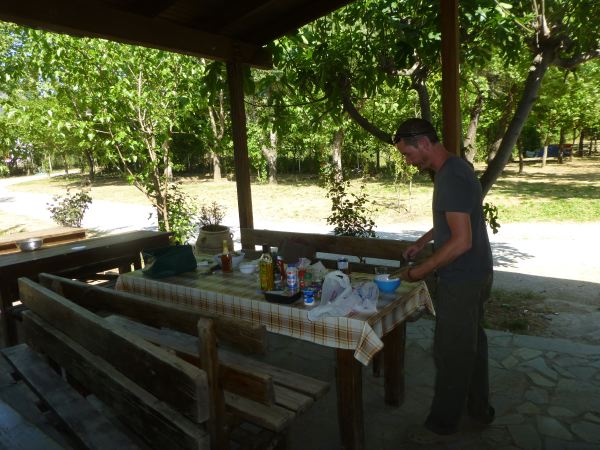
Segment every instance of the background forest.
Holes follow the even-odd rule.
[[[233,154],[225,64],[151,49],[48,33],[0,22],[0,176],[79,167],[93,184],[96,177],[119,174],[140,190],[156,208],[160,228],[168,230],[181,226],[181,218],[195,212],[176,181],[179,176],[194,174],[218,179],[233,176]],[[390,143],[395,127],[404,117],[419,116],[429,119],[441,131],[439,3],[419,0],[361,0],[272,43],[274,70],[247,69],[245,82],[250,160],[255,180],[271,183],[288,174],[315,175],[331,174],[330,163],[345,179],[367,175],[391,178],[408,186],[416,174],[400,160]],[[571,144],[575,155],[591,152],[600,128],[600,30],[592,18],[600,17],[600,3],[595,0],[526,0],[510,2],[464,0],[460,2],[461,50],[461,101],[464,158],[483,165],[481,181],[486,193],[491,189],[509,160],[551,144],[560,144],[559,161]]]

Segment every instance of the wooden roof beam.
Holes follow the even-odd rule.
[[[278,0],[268,0],[260,7],[254,9],[248,13],[227,24],[219,31],[229,35],[234,35],[252,42],[262,45],[293,31],[354,1],[355,0],[331,0],[327,1],[319,0],[315,0],[304,6],[301,11],[296,10],[293,14],[287,16],[285,20],[269,23],[265,22],[266,13],[271,13],[276,10],[286,11],[289,7],[290,3],[294,4],[299,2],[295,0],[288,1]]]
[[[17,0],[2,0],[3,4],[0,10],[0,20],[10,21],[20,25],[73,35],[107,39],[123,43],[143,46],[222,61],[234,61],[265,69],[272,68],[272,58],[268,51],[255,44],[251,44],[218,35],[197,30],[165,20],[146,17],[112,8],[106,4],[91,0],[83,2],[76,0],[55,0],[51,3],[44,0],[31,0],[24,2]]]

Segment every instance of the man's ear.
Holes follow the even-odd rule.
[[[424,136],[419,136],[418,139],[418,144],[421,149],[429,151],[431,149],[432,145],[428,137]]]

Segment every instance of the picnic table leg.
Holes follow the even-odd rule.
[[[380,351],[373,356],[372,363],[372,372],[373,376],[377,378],[381,376],[381,370],[383,355],[383,351]]]
[[[337,349],[336,352],[337,361],[336,374],[336,382],[338,401],[338,417],[342,447],[343,449],[354,450],[365,449],[365,441],[362,394],[362,366],[360,362],[355,359],[353,350]]]
[[[384,394],[385,404],[392,406],[398,406],[402,404],[404,400],[405,383],[404,376],[404,361],[406,333],[406,321],[396,327],[381,338],[384,344],[383,354],[384,364]]]

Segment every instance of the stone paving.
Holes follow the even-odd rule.
[[[577,343],[568,340],[518,335],[488,330],[490,358],[490,380],[492,400],[497,414],[495,422],[485,430],[475,430],[464,421],[460,439],[455,442],[430,448],[434,449],[505,450],[521,449],[576,450],[600,449],[600,346]],[[368,450],[391,449],[418,449],[423,447],[408,442],[407,434],[414,425],[422,423],[427,413],[433,391],[434,368],[431,352],[434,321],[423,319],[408,325],[406,363],[406,396],[404,404],[397,409],[383,405],[383,378],[373,378],[370,367],[364,369],[363,384],[366,430],[366,446]],[[340,448],[337,423],[335,387],[292,427],[290,448],[294,450],[327,450]],[[282,337],[271,335],[269,361],[315,377],[334,382],[334,351],[330,349]]]

